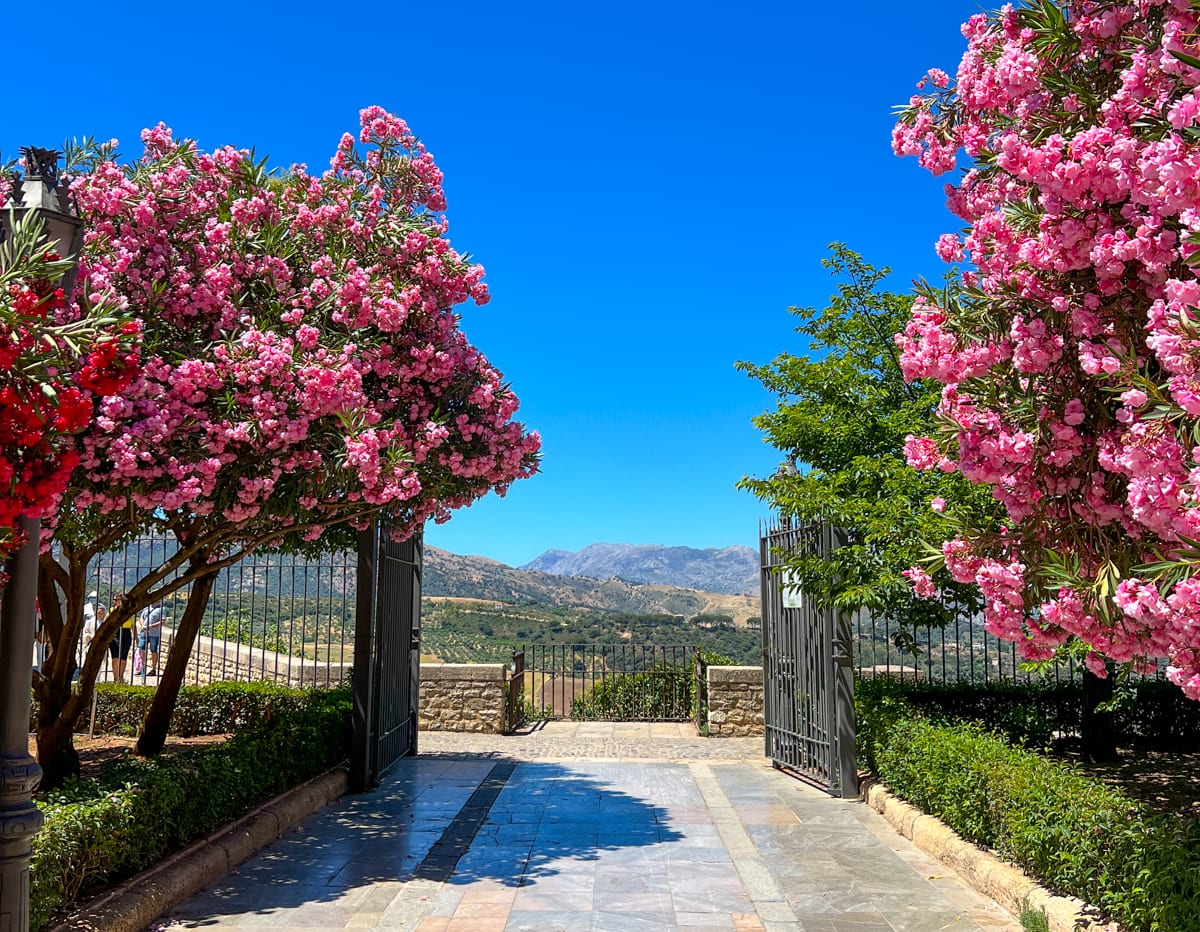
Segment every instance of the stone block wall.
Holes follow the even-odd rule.
[[[506,664],[447,664],[422,664],[420,671],[420,693],[419,726],[420,730],[435,730],[499,734],[504,732],[508,683],[508,669]]]
[[[188,685],[206,685],[213,682],[230,681],[244,682],[265,681],[301,688],[334,686],[347,679],[352,668],[352,662],[332,663],[265,650],[247,645],[199,636],[190,657],[184,682]],[[169,631],[164,631],[161,664],[165,664],[171,635]]]
[[[708,696],[708,715],[709,735],[716,737],[736,737],[762,735],[764,730],[763,723],[763,672],[760,666],[710,666],[706,669]]]

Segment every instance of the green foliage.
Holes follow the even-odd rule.
[[[39,804],[45,815],[45,828],[34,838],[31,881],[31,927],[35,930],[91,892],[139,872],[197,838],[209,834],[261,802],[324,771],[345,758],[349,751],[351,692],[345,687],[335,690],[302,694],[302,700],[220,744],[156,759],[132,758],[107,767],[99,778],[74,781]]]
[[[660,662],[651,669],[639,673],[620,674],[597,681],[587,692],[572,701],[570,717],[575,720],[636,721],[641,720],[674,721],[687,721],[691,717],[695,687],[695,673],[690,664],[675,664]]]
[[[342,651],[348,633],[353,631],[355,607],[353,597],[313,595],[303,597],[275,598],[278,593],[267,590],[265,598],[244,598],[242,593],[212,592],[200,633],[204,636],[234,641],[283,654],[321,658],[332,650],[335,662],[349,658],[349,650]],[[256,555],[247,559],[243,573],[258,571],[254,561],[263,561],[269,558]],[[307,585],[306,568],[300,563],[301,582]],[[320,584],[314,582],[314,591]]]
[[[512,708],[511,717],[506,723],[506,730],[510,731],[526,723],[542,720],[547,720],[552,716],[548,709],[540,709],[531,700],[523,688],[518,694],[516,702]]]
[[[1111,914],[1132,932],[1156,932],[1197,927],[1200,916],[1200,823],[1162,815],[1072,767],[1015,746],[977,724],[939,725],[904,708],[905,697],[898,690],[884,689],[859,712],[868,716],[862,735],[866,759],[891,790],[914,805],[941,818],[960,835],[1011,860],[1052,889],[1077,896]]]
[[[229,612],[219,619],[214,620],[210,625],[206,625],[208,635],[214,638],[251,646],[266,650],[285,653],[289,651],[288,636],[274,623],[268,623],[259,630],[255,631],[251,620],[239,612]]]
[[[721,614],[698,614],[691,619],[691,623],[699,627],[734,628],[734,620],[732,616]]]
[[[261,725],[277,716],[291,713],[305,707],[309,700],[309,692],[268,683],[242,683],[220,682],[201,687],[182,687],[171,721],[170,734],[179,737],[227,734]],[[95,688],[96,704],[95,732],[99,734],[135,734],[153,700],[155,688],[102,682]],[[36,705],[31,710],[31,723],[36,723]]]
[[[692,645],[733,657],[738,663],[761,663],[761,637],[759,631],[734,627],[729,616],[715,615],[688,617],[682,615],[611,612],[553,606],[511,605],[501,603],[423,600],[423,649],[447,662],[506,662],[514,648],[526,643],[553,645],[596,644],[622,644]],[[704,618],[711,627],[701,626]]]
[[[919,713],[930,721],[949,724],[977,722],[1019,744],[1043,748],[1059,737],[1080,735],[1083,726],[1084,694],[1079,682],[1039,683],[994,682],[981,684],[897,681],[888,677],[865,678],[856,683],[856,710],[858,714],[860,758],[864,750],[864,733],[869,734],[868,744],[875,739],[872,729],[885,728],[899,714]],[[1120,682],[1112,708],[1114,736],[1119,746],[1136,750],[1191,751],[1200,744],[1200,704],[1188,699],[1169,682],[1151,680]]]
[[[766,478],[744,477],[739,484],[780,512],[806,522],[824,522],[848,530],[848,542],[827,558],[811,556],[794,561],[805,592],[848,609],[865,608],[902,626],[901,633],[915,625],[944,624],[953,617],[948,603],[914,598],[901,572],[925,560],[925,541],[951,537],[949,516],[989,525],[995,507],[985,492],[955,473],[919,472],[908,467],[902,454],[906,435],[931,436],[937,429],[934,414],[942,386],[931,381],[905,382],[893,338],[907,323],[913,298],[881,290],[889,269],[875,269],[843,244],[833,243],[823,264],[842,280],[827,309],[790,308],[800,321],[795,330],[807,340],[807,356],[784,353],[766,366],[740,361],[737,366],[778,396],[777,408],[753,419],[767,441],[800,466]],[[967,616],[976,610],[977,594],[953,582],[942,568],[933,577],[957,602],[956,609]],[[948,502],[946,516],[932,512],[929,502],[939,496]]]
[[[914,707],[907,699],[905,686],[888,677],[857,681],[855,687],[856,754],[860,764],[873,772],[878,772],[878,765],[875,756],[876,749],[893,730],[899,722],[916,714]]]
[[[1027,908],[1022,910],[1021,914],[1019,918],[1023,932],[1050,932],[1048,918],[1044,910],[1035,911]]]

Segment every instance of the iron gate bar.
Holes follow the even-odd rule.
[[[380,773],[401,757],[416,753],[418,734],[417,724],[419,661],[419,631],[422,548],[419,534],[399,543],[392,541],[385,528],[380,530],[378,569],[376,675],[380,687],[376,691]]]
[[[826,555],[836,547],[835,530],[820,524],[796,525],[785,519],[780,525],[766,527],[760,535],[761,587],[763,636],[764,710],[764,748],[775,765],[793,771],[829,792],[850,798],[858,794],[854,743],[853,690],[854,658],[850,618],[807,597],[784,576],[789,556],[797,551]]]
[[[697,650],[694,645],[537,644],[514,648],[514,656],[523,655],[524,670],[529,682],[529,707],[533,714],[543,718],[585,718],[593,720],[654,721],[686,721],[691,719],[691,673]],[[614,708],[601,708],[589,699],[598,689],[605,696],[605,687],[623,690]]]
[[[373,522],[370,527],[358,533],[358,548],[356,610],[353,677],[353,733],[351,753],[350,786],[356,792],[364,790],[371,784],[377,743],[374,734],[374,687],[373,662],[375,637],[374,610],[378,527]]]
[[[358,537],[358,576],[355,631],[353,737],[351,759],[351,788],[358,792],[377,784],[381,775],[397,758],[416,753],[419,692],[419,620],[423,550],[419,533],[402,543],[392,542],[387,526],[376,522]]]

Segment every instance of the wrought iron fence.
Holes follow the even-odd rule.
[[[1037,672],[1025,667],[1014,642],[1002,641],[985,631],[982,617],[972,617],[963,612],[955,613],[953,622],[944,627],[922,626],[911,632],[915,651],[898,647],[896,641],[900,626],[889,621],[874,618],[866,611],[854,612],[852,626],[856,672],[859,677],[882,675],[910,681],[983,683],[995,681],[1025,682],[1040,681],[1060,682],[1078,679],[1082,675],[1079,665],[1073,660],[1050,663]]]
[[[314,559],[279,553],[258,553],[220,572],[209,600],[198,637],[192,649],[185,682],[199,684],[221,680],[264,680],[299,686],[327,685],[345,680],[352,666],[358,556],[352,551],[339,551]],[[122,550],[102,554],[89,567],[88,592],[96,592],[98,605],[109,606],[115,594],[128,589],[171,556],[178,545],[172,537],[141,537]],[[164,615],[160,649],[160,672],[173,641],[175,628],[187,604],[186,587],[157,603]],[[158,680],[150,674],[151,656],[141,657],[135,640],[125,675],[127,682],[139,660],[143,660],[132,681],[153,686]],[[106,657],[100,680],[112,680],[112,665]]]
[[[563,719],[617,721],[690,721],[695,690],[695,660],[697,649],[691,645],[606,645],[602,644],[566,645],[541,644],[523,646],[513,654],[522,663],[520,686],[525,714],[536,719]]]

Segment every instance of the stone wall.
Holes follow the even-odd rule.
[[[252,646],[199,636],[190,657],[184,682],[188,685],[206,685],[213,682],[228,681],[246,682],[265,681],[293,687],[327,687],[336,685],[347,679],[352,668],[352,662],[332,663],[260,649]],[[165,665],[171,632],[165,630],[160,665]]]
[[[707,673],[709,735],[714,737],[727,736],[739,737],[763,734],[763,672],[760,666],[707,666]]]
[[[419,729],[499,734],[505,731],[509,673],[506,664],[425,664],[420,667]],[[353,663],[327,663],[199,636],[190,658],[185,683],[202,685],[220,681],[267,681],[297,687],[329,687],[347,680]],[[708,706],[708,732],[711,737],[762,735],[763,731],[763,679],[761,666],[709,666],[707,670]],[[164,664],[170,635],[167,631],[162,648]]]
[[[504,732],[509,670],[505,664],[448,664],[422,664],[420,671],[420,695],[419,726],[420,730],[435,730],[500,734]]]

